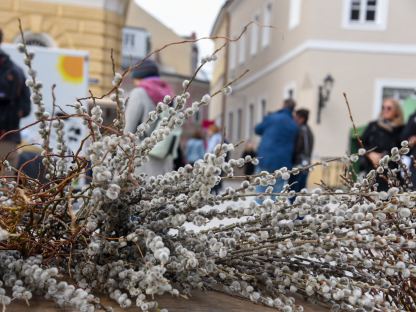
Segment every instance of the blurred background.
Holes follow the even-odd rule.
[[[394,98],[399,101],[407,119],[416,107],[416,34],[412,29],[416,8],[415,0],[255,0],[174,0],[0,0],[0,25],[4,33],[4,48],[18,64],[22,62],[14,51],[20,40],[17,18],[21,19],[27,43],[39,51],[37,67],[46,91],[52,84],[57,83],[57,98],[60,105],[72,104],[70,98],[88,96],[89,89],[97,97],[112,89],[113,69],[110,52],[112,48],[117,72],[138,62],[150,52],[170,43],[207,36],[238,37],[249,22],[254,21],[238,41],[232,43],[218,53],[218,60],[200,72],[191,86],[189,103],[202,97],[205,93],[214,92],[246,70],[251,71],[236,83],[230,96],[219,96],[185,125],[180,145],[185,150],[188,139],[198,130],[204,133],[207,126],[214,124],[223,129],[227,142],[249,141],[256,147],[260,138],[254,134],[254,128],[266,115],[279,109],[284,99],[294,99],[299,107],[309,110],[309,124],[315,138],[312,160],[323,160],[356,150],[347,109],[342,92],[347,93],[356,124],[361,131],[368,122],[378,117],[384,98]],[[159,66],[161,76],[179,93],[182,88],[182,82],[192,76],[201,59],[223,44],[223,39],[175,45],[153,55],[153,59]],[[339,174],[344,168],[337,162],[310,173],[308,185],[323,181],[328,185],[336,186],[340,184]],[[114,103],[104,98],[101,102],[107,124],[115,117]],[[122,86],[128,91],[134,87],[128,78]],[[233,156],[240,156],[244,148],[242,143]]]

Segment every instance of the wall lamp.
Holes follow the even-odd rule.
[[[320,124],[321,120],[321,114],[322,110],[326,105],[329,100],[331,91],[333,87],[334,81],[333,77],[329,74],[324,78],[323,83],[319,87],[318,109],[317,112],[317,123]]]

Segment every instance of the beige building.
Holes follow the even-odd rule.
[[[126,28],[143,32],[146,33],[149,39],[148,47],[146,52],[154,51],[160,49],[170,43],[180,42],[185,39],[163,24],[163,21],[160,21],[139,6],[134,1],[130,1],[127,12],[125,24]],[[168,47],[155,55],[155,58],[162,67],[163,72],[185,76],[189,76],[193,73],[192,58],[192,54],[193,44],[189,43],[176,45]],[[140,39],[135,42],[141,42]],[[129,40],[125,38],[125,42]]]
[[[198,63],[198,45],[191,40],[196,38],[196,34],[192,33],[189,37],[181,37],[165,25],[134,2],[130,1],[127,12],[125,27],[123,31],[123,65],[128,66],[133,64],[141,58],[145,56],[151,51],[161,51],[151,56],[159,65],[162,78],[170,84],[176,94],[181,93],[183,89],[182,85],[183,81],[188,79],[193,75]],[[191,96],[188,101],[189,106],[193,101],[198,100],[205,94],[209,92],[209,80],[202,75],[198,75],[192,84],[189,90]],[[204,119],[208,118],[208,111],[207,107],[203,107],[200,112],[185,124],[183,128],[183,138],[190,136],[196,127],[199,127]],[[130,90],[133,85],[128,77],[123,86],[126,90]],[[182,42],[191,39],[189,42],[171,45],[169,44]],[[145,46],[144,42],[148,42],[145,49],[140,48]]]
[[[169,43],[182,41],[186,39],[178,35],[136,4],[134,0],[0,0],[0,26],[3,30],[5,35],[4,41],[10,43],[16,43],[20,41],[20,37],[17,18],[21,18],[26,40],[29,44],[50,47],[84,50],[89,52],[89,63],[90,87],[94,94],[99,96],[111,89],[112,72],[111,49],[113,49],[116,68],[124,64],[130,65],[151,51],[160,48]],[[196,46],[189,43],[170,47],[154,55],[161,67],[163,72],[171,76],[179,75],[185,79],[192,74],[197,56]]]
[[[222,48],[226,41],[222,39],[214,40],[214,50],[221,49],[217,54],[217,60],[214,65],[212,73],[210,89],[211,87],[211,94],[222,88],[228,80],[229,71],[225,70],[228,66],[229,56],[230,51],[229,46]],[[219,13],[216,20],[211,33],[211,36],[224,37],[229,37],[230,13],[229,7],[232,3],[232,1],[226,1]],[[213,97],[209,109],[209,113],[210,119],[216,119],[218,124],[221,124],[220,120],[224,119],[225,116],[228,97],[224,96]]]
[[[347,151],[349,133],[351,125],[342,93],[347,92],[356,124],[363,125],[378,115],[383,97],[393,96],[402,100],[413,96],[416,85],[416,35],[411,25],[416,13],[416,0],[259,0],[255,1],[239,0],[229,0],[221,10],[212,31],[211,36],[227,34],[232,37],[238,36],[246,24],[254,20],[260,25],[272,25],[272,28],[252,25],[238,42],[229,44],[228,59],[221,60],[216,66],[211,88],[216,89],[225,81],[233,79],[246,69],[250,69],[250,73],[234,85],[232,95],[228,97],[225,107],[225,124],[229,140],[235,142],[246,138],[258,139],[253,132],[254,126],[269,112],[277,110],[284,99],[292,96],[298,103],[298,107],[308,108],[311,112],[309,121],[315,136],[314,159],[343,155]],[[321,111],[321,122],[317,123],[319,88],[329,74],[334,80],[329,99]],[[218,99],[211,108],[210,116],[221,121],[222,101]]]
[[[15,43],[20,41],[17,19],[21,19],[26,38],[29,44],[51,47],[85,50],[89,52],[89,64],[91,88],[94,94],[99,95],[111,88],[112,72],[112,67],[110,55],[110,50],[113,49],[116,62],[120,60],[122,33],[124,25],[127,4],[127,0],[89,0],[85,1],[79,0],[0,0],[0,24],[5,34],[5,42]]]

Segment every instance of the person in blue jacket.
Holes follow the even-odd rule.
[[[283,104],[283,108],[264,117],[261,123],[255,127],[255,133],[262,137],[257,151],[259,162],[258,170],[272,172],[283,167],[292,168],[293,164],[293,155],[298,131],[298,127],[293,118],[293,111],[296,105],[295,101],[291,99],[286,99]],[[274,187],[273,193],[278,193],[282,191],[285,181],[279,178]],[[264,192],[266,187],[259,186],[257,190],[259,192]]]
[[[193,165],[197,160],[205,158],[204,157],[205,153],[205,149],[203,137],[200,130],[196,130],[193,134],[192,138],[189,139],[186,144],[186,159],[189,164]]]

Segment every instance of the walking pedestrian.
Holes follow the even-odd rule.
[[[409,119],[401,135],[401,140],[407,140],[409,143],[411,160],[410,164],[411,180],[412,178],[413,189],[415,189],[416,187],[416,171],[415,162],[414,162],[416,158],[416,112],[414,112],[409,118]]]
[[[255,150],[254,145],[251,141],[248,141],[245,145],[245,147],[241,156],[243,158],[245,158],[247,156],[254,158],[258,155],[257,154]],[[255,165],[250,162],[244,165],[244,174],[247,176],[253,175],[255,172]]]
[[[219,144],[223,144],[223,139],[220,128],[214,123],[212,123],[208,128],[208,136],[207,149],[207,153],[214,153],[215,147]],[[222,188],[223,182],[222,180],[211,189],[214,194],[218,194]],[[226,159],[227,161],[228,155],[228,153]],[[225,139],[224,143],[226,143]]]
[[[208,138],[207,149],[207,153],[214,153],[214,150],[217,145],[222,143],[223,141],[220,129],[215,123],[212,123],[208,128]]]
[[[186,163],[183,151],[181,145],[182,144],[178,144],[176,151],[176,156],[173,160],[173,170],[176,171],[180,168],[186,165]],[[181,141],[179,138],[179,142]]]
[[[312,154],[314,142],[314,137],[312,132],[308,124],[309,110],[305,109],[299,109],[294,113],[294,118],[299,128],[299,131],[296,139],[294,157],[294,167],[304,167],[310,165],[311,161]],[[304,170],[296,175],[292,175],[289,181],[290,184],[293,184],[292,190],[299,192],[306,187],[309,170]]]
[[[139,66],[132,70],[132,76],[135,87],[130,93],[125,115],[126,122],[125,129],[126,132],[136,132],[138,126],[146,120],[149,113],[155,110],[157,103],[161,102],[166,95],[173,96],[173,91],[167,82],[163,81],[160,77],[158,66],[153,60],[147,59]],[[143,164],[138,170],[152,176],[163,174],[173,169],[173,159],[175,158],[179,141],[179,136],[171,136],[164,140],[162,144],[166,144],[165,153],[158,155],[154,153],[149,154],[149,161]],[[149,136],[159,123],[154,122],[146,134]]]
[[[31,109],[30,92],[25,83],[26,78],[22,69],[15,64],[5,52],[1,49],[1,45],[3,40],[3,33],[0,28],[0,110],[0,137],[3,137],[0,141],[0,158],[1,162],[6,158],[12,167],[16,167],[18,160],[18,154],[16,150],[17,146],[21,141],[21,137],[20,132],[16,131],[6,134],[7,132],[19,129],[20,119],[29,115]],[[13,173],[3,169],[3,165],[0,165],[0,176],[7,175],[13,175]]]
[[[360,169],[364,170],[366,173],[378,166],[380,159],[390,152],[393,147],[400,147],[401,134],[404,127],[404,122],[403,113],[401,108],[399,102],[391,98],[383,100],[382,110],[378,119],[369,123],[362,136],[362,142],[367,151],[373,149],[373,151],[360,158]],[[389,188],[387,181],[378,175],[377,181],[379,190],[385,191]],[[394,164],[390,163],[391,169],[395,168]]]
[[[295,140],[298,133],[298,127],[295,122],[292,115],[296,104],[294,100],[290,99],[286,99],[283,104],[283,108],[264,117],[263,121],[255,127],[255,133],[261,136],[261,140],[258,148],[259,168],[260,171],[265,171],[272,172],[283,167],[291,169],[293,165],[293,156],[295,145]],[[282,191],[285,181],[279,178],[273,188],[273,193],[278,193]],[[258,192],[264,192],[266,187],[260,185],[257,189]]]
[[[188,163],[192,165],[198,160],[203,158],[205,154],[205,149],[203,137],[200,130],[195,130],[191,138],[187,141],[186,146],[186,159]]]

